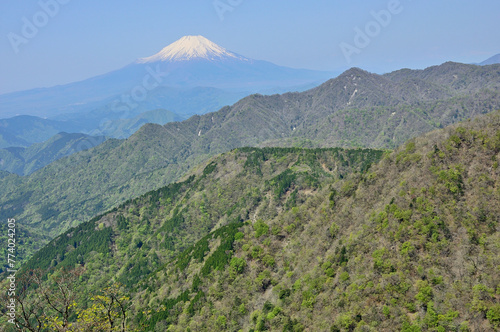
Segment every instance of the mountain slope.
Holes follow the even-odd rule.
[[[106,138],[102,136],[92,136],[81,134],[70,134],[62,132],[54,136],[46,142],[42,143],[34,144],[27,148],[17,147],[12,148],[0,149],[0,169],[6,171],[20,175],[28,175],[36,171],[57,160],[72,154],[88,149],[105,141]]]
[[[500,63],[500,54],[497,54],[480,63],[480,65],[489,65],[496,64]]]
[[[179,182],[127,202],[106,214],[81,225],[58,237],[36,255],[23,269],[40,268],[45,271],[52,266],[73,268],[77,264],[84,264],[89,271],[95,263],[106,267],[87,284],[97,286],[103,284],[103,278],[116,278],[128,286],[132,286],[189,246],[205,236],[213,229],[224,230],[228,224],[241,218],[259,218],[276,214],[275,203],[290,208],[298,204],[320,188],[325,179],[335,180],[354,171],[362,171],[381,158],[383,151],[367,150],[319,149],[313,150],[268,148],[264,149],[242,148],[213,159]],[[116,225],[115,231],[103,225]],[[115,245],[119,250],[110,252]],[[143,252],[137,252],[137,248],[141,248]],[[144,235],[138,237],[137,231]],[[83,280],[88,278],[82,275]]]
[[[105,136],[115,138],[126,138],[133,134],[145,123],[152,123],[163,124],[174,121],[180,121],[188,117],[182,117],[168,110],[156,109],[155,105],[160,104],[156,99],[168,98],[174,93],[186,99],[186,107],[190,108],[189,101],[192,97],[191,92],[200,95],[204,95],[208,98],[203,100],[206,104],[211,106],[215,103],[224,100],[225,96],[212,89],[193,89],[188,92],[180,89],[159,89],[152,94],[151,99],[144,108],[148,110],[134,117],[125,119],[120,117],[120,114],[114,114],[103,118],[103,109],[98,109],[85,114],[80,114],[73,116],[69,115],[62,117],[58,120],[45,119],[32,116],[19,116],[0,120],[0,148],[21,147],[26,148],[34,144],[45,142],[60,132],[78,133],[97,136]],[[216,98],[215,101],[209,98]],[[139,107],[138,111],[143,109]]]
[[[441,65],[430,67],[423,70],[413,70],[405,69],[382,75],[394,81],[403,83],[408,81],[407,73],[411,73],[411,79],[422,80],[432,84],[444,85],[452,92],[456,92],[460,93],[467,92],[471,90],[491,89],[493,90],[498,89],[498,83],[495,79],[498,74],[499,68],[498,64],[493,64],[484,68],[472,65],[465,65],[453,62],[447,62]]]
[[[297,207],[265,219],[263,225],[252,219],[252,225],[243,226],[224,268],[207,269],[218,250],[216,235],[208,243],[209,249],[200,261],[194,251],[204,244],[200,241],[188,254],[189,260],[181,255],[132,292],[148,289],[147,296],[137,299],[131,311],[137,313],[137,322],[146,324],[149,329],[160,328],[202,330],[220,330],[348,331],[352,330],[375,331],[431,331],[448,330],[493,331],[500,327],[498,296],[500,256],[499,246],[500,198],[500,172],[497,158],[500,151],[500,112],[471,123],[466,123],[416,139],[393,153],[363,175],[355,175],[324,190]]]
[[[0,179],[6,177],[10,175],[12,173],[8,173],[10,172],[0,170]]]
[[[84,267],[75,285],[79,295],[77,307],[84,307],[89,294],[95,294],[111,282],[122,282],[122,293],[130,296],[127,324],[145,331],[174,330],[210,331],[216,330],[291,331],[494,331],[500,327],[500,307],[498,301],[500,254],[500,170],[497,159],[500,152],[500,111],[413,139],[367,169],[368,162],[379,159],[368,150],[239,149],[216,158],[180,182],[126,203],[60,236],[36,255],[24,268]]]
[[[462,87],[458,92],[448,85],[438,85],[413,76],[419,76],[420,72],[407,71],[396,75],[400,78],[392,80],[387,77],[368,73],[358,69],[352,69],[337,78],[306,92],[267,96],[253,95],[217,112],[162,126],[147,124],[127,140],[109,140],[95,148],[60,160],[21,180],[7,177],[0,181],[0,217],[5,219],[15,215],[24,220],[31,231],[55,236],[64,230],[122,203],[135,196],[161,187],[177,179],[190,168],[214,155],[242,146],[276,145],[281,146],[305,145],[314,147],[355,146],[378,148],[393,148],[410,138],[439,127],[500,108],[500,95],[497,88],[500,81],[499,66],[482,67],[454,64],[451,69],[447,63],[440,68],[433,68],[435,80],[447,81],[449,76],[463,71],[471,73],[466,83],[471,85],[469,91]],[[480,81],[485,81],[484,87],[476,87]],[[403,81],[403,74],[409,79]]]
[[[0,148],[17,147],[27,147],[36,143],[41,143],[60,132],[67,131],[78,131],[78,126],[74,124],[61,121],[48,120],[32,116],[16,116],[8,119],[0,119]]]
[[[497,88],[500,83],[500,65],[483,67],[447,63],[427,70],[433,75],[423,75],[421,71],[401,71],[387,77],[368,73],[359,69],[351,69],[340,76],[306,92],[267,96],[253,95],[217,112],[165,125],[146,125],[126,141],[110,140],[93,149],[62,159],[23,180],[21,184],[10,182],[0,187],[0,214],[4,219],[16,215],[28,221],[26,225],[53,237],[67,228],[92,217],[138,194],[161,187],[175,180],[191,167],[213,155],[243,146],[268,145],[270,141],[275,145],[287,146],[306,143],[315,147],[354,146],[385,148],[397,146],[410,138],[438,127],[500,108],[500,95]],[[452,78],[464,72],[468,74],[465,87],[455,88]],[[9,176],[1,182],[11,181]],[[430,83],[424,79],[429,76]]]
[[[104,134],[109,137],[118,138],[128,138],[143,126],[144,124],[151,123],[163,125],[169,122],[180,121],[184,120],[186,118],[181,117],[174,113],[163,109],[156,109],[142,113],[135,117],[130,119],[119,119],[104,121],[100,123],[100,128],[95,132]]]
[[[31,144],[22,138],[18,137],[17,137],[13,135],[9,132],[2,128],[0,128],[0,146],[1,148],[10,147],[19,147],[28,146]]]

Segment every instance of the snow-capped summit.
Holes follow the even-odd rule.
[[[3,117],[8,117],[23,114],[47,117],[63,114],[86,114],[99,108],[107,111],[91,113],[104,119],[122,116],[126,112],[132,117],[142,112],[162,108],[183,116],[215,111],[226,105],[233,104],[246,95],[253,93],[262,93],[269,94],[290,91],[301,91],[319,84],[332,77],[332,73],[283,67],[266,61],[247,58],[229,51],[201,36],[185,36],[166,47],[157,54],[139,59],[117,70],[82,81],[45,89],[38,89],[4,95],[0,95],[0,112]]]
[[[138,63],[145,63],[161,61],[184,61],[197,59],[214,60],[219,60],[228,58],[233,59],[243,60],[247,61],[248,59],[231,52],[205,38],[206,37],[200,36],[185,36],[161,50],[160,52],[150,57],[142,58],[137,60]]]

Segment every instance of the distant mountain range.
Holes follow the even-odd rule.
[[[384,75],[371,74],[355,67],[315,88],[304,92],[270,96],[252,95],[229,107],[225,107],[217,112],[194,116],[182,122],[171,122],[164,126],[147,124],[126,140],[111,139],[96,147],[58,160],[27,177],[9,175],[0,180],[0,219],[15,215],[26,220],[25,226],[33,233],[55,236],[64,230],[138,195],[165,185],[179,178],[188,170],[214,155],[244,146],[352,147],[393,148],[418,135],[456,122],[500,109],[500,65],[484,66],[466,65],[451,62],[421,70],[402,70]]]
[[[70,155],[93,147],[102,143],[107,139],[103,136],[92,136],[76,133],[70,134],[62,132],[54,136],[48,140],[42,143],[37,143],[32,145],[27,148],[19,147],[13,147],[0,149],[0,170],[6,171],[20,175],[28,175],[45,166],[59,159]]]
[[[136,117],[143,112],[161,108],[169,110],[182,118],[192,115],[215,111],[226,105],[230,105],[245,96],[255,92],[270,93],[305,90],[317,85],[334,76],[334,73],[289,68],[275,65],[269,62],[254,60],[230,52],[201,36],[186,36],[166,47],[156,55],[138,60],[118,70],[79,82],[47,88],[43,88],[0,95],[0,115],[5,118],[21,115],[29,115],[56,120],[69,121],[69,126],[77,123],[89,132],[97,129],[102,122]]]
[[[13,147],[27,147],[36,143],[41,143],[60,132],[66,131],[71,132],[77,132],[79,131],[77,126],[61,121],[50,120],[32,116],[23,115],[7,119],[0,119],[0,148]]]
[[[21,116],[0,120],[0,148],[11,147],[27,147],[35,143],[40,143],[60,132],[73,132],[117,138],[126,138],[136,131],[140,126],[124,129],[125,123],[149,123],[164,124],[171,121],[181,121],[194,114],[204,114],[232,104],[251,93],[258,92],[263,94],[284,93],[290,91],[302,91],[312,88],[335,74],[329,73],[299,70],[276,66],[270,63],[249,59],[224,49],[201,36],[186,36],[150,57],[139,59],[123,69],[91,79],[67,85],[0,95],[1,116],[34,113],[45,117]],[[152,80],[159,71],[158,81],[149,82],[156,87],[148,90],[140,84],[145,78]],[[500,63],[500,55],[495,55],[479,65],[486,65]],[[151,116],[150,111],[164,108],[169,115]],[[134,93],[146,92],[141,98],[133,98]],[[137,73],[142,68],[142,78]]]
[[[156,109],[144,112],[132,118],[122,119],[118,118],[110,119],[105,119],[91,118],[57,121],[59,120],[44,119],[33,116],[17,116],[12,118],[0,120],[0,148],[21,147],[29,147],[33,144],[40,144],[45,142],[60,132],[83,133],[96,136],[103,136],[117,138],[126,138],[131,135],[146,123],[164,124],[174,121],[182,121],[186,117],[181,117],[174,113],[163,109]],[[92,143],[90,147],[96,146]]]

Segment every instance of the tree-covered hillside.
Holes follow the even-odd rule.
[[[108,286],[121,288],[120,292],[126,295],[128,330],[153,331],[492,331],[500,329],[500,219],[500,111],[418,137],[390,153],[368,150],[238,149],[214,159],[179,182],[126,203],[61,235],[36,254],[24,268],[54,269],[48,283],[68,268],[81,271],[75,282],[77,306],[69,308],[75,313],[68,321],[81,324],[76,314],[92,307],[91,294],[98,294]],[[369,163],[381,157],[381,161],[369,167]],[[103,311],[96,307],[94,313],[99,316]]]
[[[195,260],[201,241],[190,251],[191,261],[181,256],[150,279],[146,292],[138,303],[138,307],[149,306],[150,310],[138,315],[138,321],[149,323],[149,328],[178,330],[279,331],[497,331],[500,327],[500,240],[499,233],[500,211],[500,170],[498,166],[500,149],[500,112],[493,115],[432,133],[411,141],[362,174],[356,174],[327,186],[295,208],[284,210],[275,217],[252,221],[240,228],[232,246],[232,254],[224,269],[207,271],[206,267],[218,250],[216,237],[207,243],[210,248],[202,260]],[[164,290],[171,292],[163,301]]]
[[[21,115],[6,119],[0,119],[0,148],[17,147],[28,147],[33,144],[41,143],[47,140],[61,132],[74,132],[79,129],[75,124],[59,121],[39,118],[33,116]],[[5,116],[5,112],[2,112],[1,116]],[[2,107],[2,111],[7,109]]]
[[[343,178],[352,172],[362,172],[381,158],[383,151],[363,149],[344,150],[339,148],[314,150],[269,148],[263,149],[241,148],[214,159],[183,181],[144,195],[126,203],[101,216],[74,228],[56,238],[38,252],[21,270],[40,269],[47,272],[51,269],[74,268],[82,264],[86,272],[80,277],[83,283],[79,286],[82,294],[102,289],[110,279],[114,279],[124,285],[129,291],[136,288],[138,282],[146,280],[150,274],[173,259],[187,248],[206,236],[212,229],[218,229],[220,240],[227,242],[231,237],[224,230],[233,236],[238,227],[230,226],[246,220],[265,218],[298,205],[321,188],[323,184]],[[82,306],[89,300],[79,296]]]
[[[187,170],[215,155],[243,146],[279,146],[395,148],[410,138],[437,128],[498,109],[500,105],[500,65],[480,66],[447,63],[422,72],[408,70],[386,75],[376,75],[354,68],[316,88],[300,93],[267,96],[253,95],[219,111],[162,126],[146,125],[127,140],[109,140],[97,147],[57,161],[29,176],[22,178],[11,176],[0,179],[0,219],[5,220],[14,216],[23,221],[19,224],[33,234],[41,234],[53,237],[65,230],[108,210],[136,196],[166,185],[180,178]]]
[[[83,134],[70,134],[62,132],[41,143],[36,143],[26,148],[20,147],[12,147],[0,149],[0,170],[6,171],[20,175],[28,175],[63,157],[88,149],[100,144],[107,139],[103,136],[91,136]]]

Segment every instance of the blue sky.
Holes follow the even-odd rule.
[[[121,68],[138,58],[151,55],[185,35],[201,35],[232,51],[251,58],[265,60],[290,67],[316,69],[339,72],[353,66],[380,73],[405,67],[423,68],[450,60],[467,63],[479,62],[500,52],[500,1],[496,0],[399,0],[315,0],[305,1],[283,0],[101,0],[1,0],[0,5],[0,93],[57,85],[80,80]],[[44,13],[41,4],[58,1],[58,8],[49,5],[49,15]],[[390,13],[389,17],[382,15],[382,23],[377,23],[372,13]],[[27,22],[34,24],[37,31],[23,29]],[[365,36],[354,39],[360,30]],[[217,12],[215,3],[222,8]],[[345,57],[346,50],[350,50],[349,56]]]

